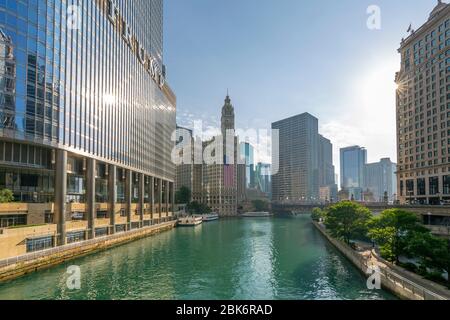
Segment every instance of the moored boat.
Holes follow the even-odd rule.
[[[199,217],[202,217],[203,222],[206,222],[215,221],[219,219],[219,215],[216,213],[212,213],[210,214],[206,214]]]
[[[184,227],[194,227],[199,225],[202,224],[203,220],[202,217],[201,217],[189,216],[191,217],[187,217],[179,218],[177,222],[177,226]]]

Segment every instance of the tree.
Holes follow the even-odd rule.
[[[8,189],[4,189],[0,190],[0,203],[9,203],[14,201],[14,197],[12,191]]]
[[[331,235],[344,241],[349,244],[351,239],[361,238],[365,236],[367,231],[367,223],[371,217],[371,212],[365,207],[354,202],[344,201],[328,208],[325,220],[325,224]]]
[[[426,228],[421,225],[419,219],[416,214],[400,209],[390,209],[382,212],[380,216],[374,217],[369,223],[369,237],[378,243],[380,250],[382,256],[389,261],[394,262],[398,262],[401,255],[407,254],[407,244],[411,237],[416,233],[424,233],[429,232]]]
[[[320,221],[320,220],[325,218],[326,214],[327,213],[323,210],[319,208],[313,208],[312,212],[311,217],[314,221]]]
[[[256,211],[260,212],[264,212],[269,210],[269,203],[263,200],[253,200],[252,203],[253,206]]]
[[[206,214],[211,213],[212,209],[205,204],[195,201],[190,203],[187,206],[187,211],[192,214]]]
[[[407,246],[408,253],[412,256],[420,259],[421,267],[422,270],[430,269],[439,274],[446,272],[450,275],[450,256],[448,240],[439,238],[434,236],[429,232],[415,232],[409,240]],[[447,284],[450,289],[450,276],[447,282]]]
[[[191,191],[188,187],[184,186],[183,186],[176,192],[175,197],[175,202],[178,204],[186,204],[190,202],[191,200]]]

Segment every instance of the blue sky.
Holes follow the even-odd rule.
[[[220,112],[228,87],[236,113],[236,126],[243,129],[252,128],[269,128],[272,122],[300,113],[309,112],[319,118],[320,131],[334,143],[335,165],[339,167],[338,148],[358,144],[367,147],[370,162],[376,161],[383,157],[390,157],[396,161],[395,112],[395,91],[394,76],[399,67],[399,56],[397,52],[401,38],[407,35],[407,29],[410,23],[417,29],[426,19],[438,0],[326,0],[322,1],[304,0],[165,0],[165,57],[168,73],[168,81],[178,97],[178,123],[190,127],[193,119],[202,119],[211,126],[219,126]],[[378,5],[381,10],[381,30],[369,30],[366,23],[369,16],[366,11],[369,5]]]

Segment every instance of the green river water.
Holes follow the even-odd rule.
[[[242,299],[246,300],[277,299],[396,299],[390,294],[381,290],[367,290],[365,277],[316,231],[308,216],[289,219],[230,219],[207,223],[195,228],[180,228],[105,251],[71,261],[65,264],[40,271],[0,285],[0,299],[195,299]],[[77,290],[68,290],[66,283],[68,277],[67,268],[73,265],[79,266],[81,271],[81,288]]]

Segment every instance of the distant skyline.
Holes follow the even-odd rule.
[[[191,0],[187,1],[165,0],[165,63],[168,68],[168,80],[178,97],[178,124],[192,127],[192,120],[201,119],[211,128],[220,128],[220,112],[228,87],[235,110],[237,128],[269,129],[273,122],[307,111],[319,119],[320,133],[332,141],[336,172],[340,172],[339,148],[360,144],[368,150],[368,162],[375,162],[387,157],[396,162],[395,89],[394,77],[400,66],[400,57],[397,50],[410,24],[416,29],[426,21],[430,12],[437,5],[437,0],[415,0],[413,5],[407,0],[362,1],[358,0],[331,1],[269,0]],[[366,11],[371,4],[381,8],[381,30],[369,30],[366,24],[369,17]]]

